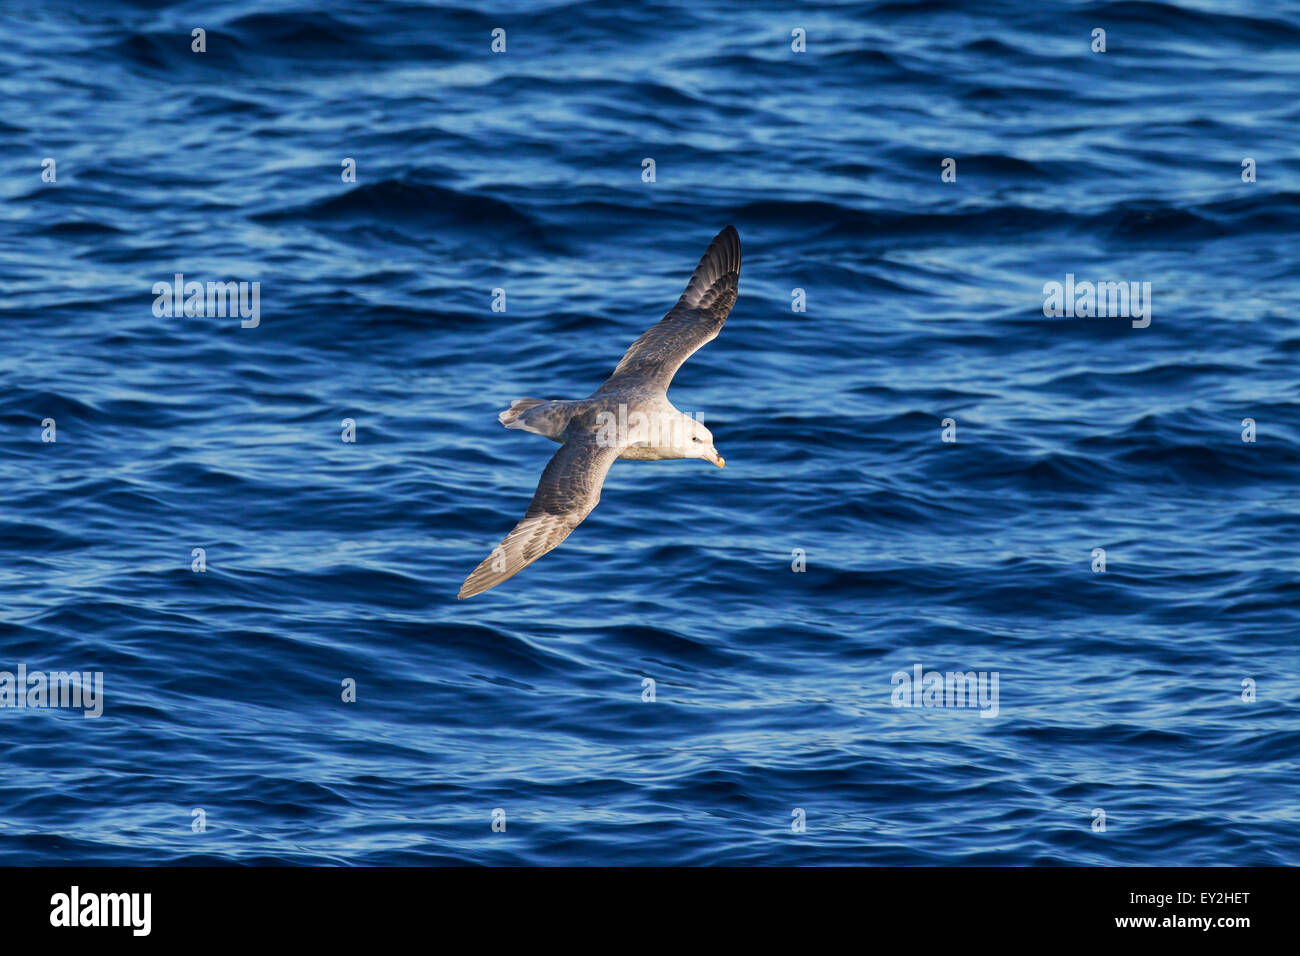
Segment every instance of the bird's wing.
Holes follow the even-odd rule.
[[[682,296],[664,318],[638,338],[627,351],[609,379],[599,389],[597,393],[631,385],[650,386],[665,392],[678,368],[698,349],[716,337],[736,300],[741,256],[739,237],[734,227],[729,224],[713,239],[694,272]]]
[[[458,595],[462,599],[475,595],[498,585],[560,544],[598,504],[604,480],[620,449],[616,444],[598,442],[595,432],[568,441],[556,452],[544,470],[533,498],[524,517],[489,556],[467,577]]]

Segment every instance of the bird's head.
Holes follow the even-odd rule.
[[[721,468],[725,466],[725,461],[716,450],[712,433],[699,422],[693,419],[687,419],[690,423],[686,437],[686,452],[685,457],[702,459],[710,462]]]

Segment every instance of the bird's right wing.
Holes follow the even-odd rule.
[[[627,351],[614,371],[597,392],[633,385],[666,391],[675,372],[694,352],[717,336],[737,298],[741,253],[738,232],[728,224],[711,242],[677,303],[663,319],[640,336]]]
[[[620,449],[616,444],[598,442],[595,432],[564,443],[546,466],[525,516],[490,555],[467,577],[458,595],[461,600],[496,586],[559,545],[598,504],[604,480]]]

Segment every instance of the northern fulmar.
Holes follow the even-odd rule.
[[[646,460],[700,458],[723,468],[724,460],[715,449],[712,433],[695,419],[678,411],[665,394],[675,372],[694,352],[717,336],[737,298],[741,253],[738,232],[729,224],[711,242],[678,301],[665,317],[634,341],[610,376],[594,393],[582,400],[518,399],[497,417],[505,427],[537,433],[562,444],[545,468],[525,516],[496,548],[466,579],[457,597],[463,599],[495,587],[560,544],[598,504],[604,479],[615,458]]]

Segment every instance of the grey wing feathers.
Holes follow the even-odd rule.
[[[677,303],[661,321],[647,331],[629,348],[601,391],[630,384],[652,386],[665,391],[677,369],[699,348],[716,337],[736,300],[741,256],[739,237],[734,227],[728,225],[711,242]]]
[[[556,452],[543,472],[536,491],[524,517],[489,556],[467,577],[458,595],[461,599],[475,595],[498,585],[560,544],[585,518],[598,503],[605,476],[620,450],[614,445],[601,446],[593,436],[567,442]]]

